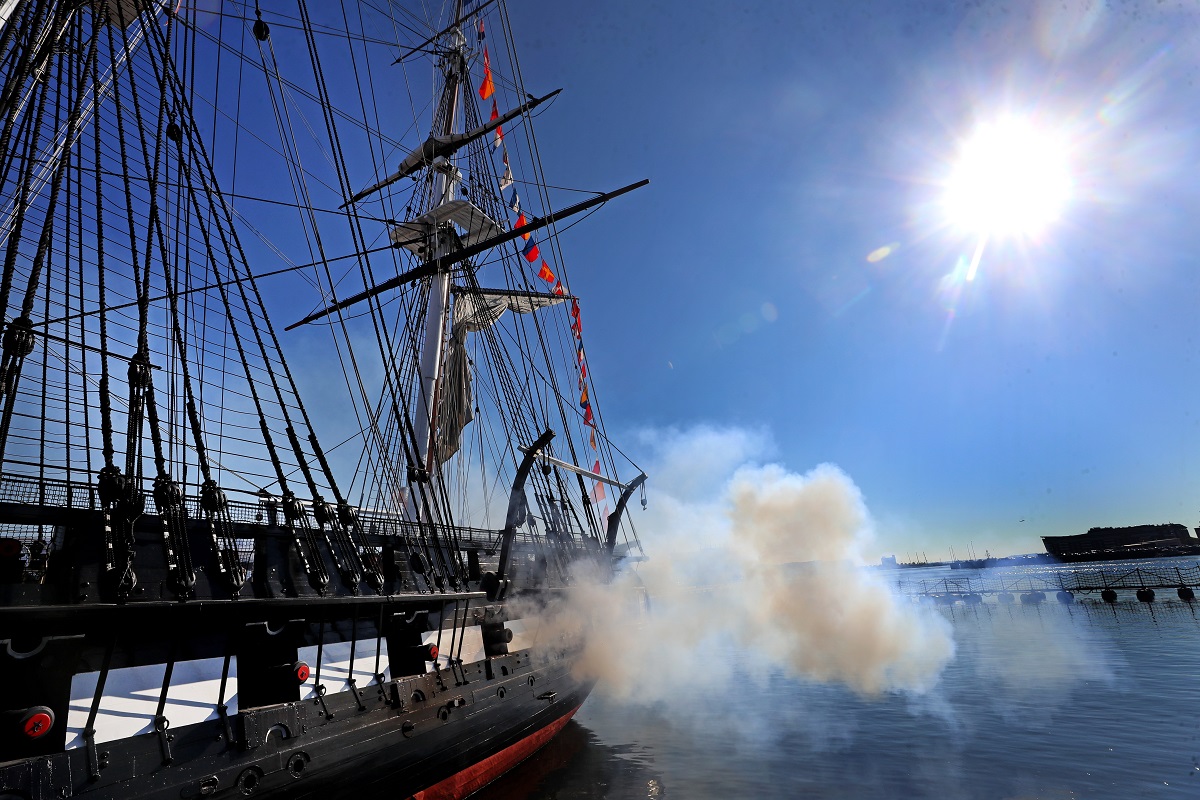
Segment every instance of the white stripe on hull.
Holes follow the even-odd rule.
[[[383,672],[385,682],[390,679],[390,668],[386,652],[379,653],[379,640],[371,638],[357,641],[354,646],[354,660],[351,666],[351,642],[327,643],[321,649],[321,658],[318,664],[318,649],[316,645],[299,648],[299,659],[309,665],[312,675],[302,688],[301,699],[315,699],[318,672],[327,694],[334,694],[348,690],[352,666],[354,679],[360,690],[376,682],[376,666]]]
[[[99,743],[152,732],[166,669],[165,663],[109,670],[94,726],[95,741]],[[175,662],[162,714],[173,728],[218,718],[217,711],[224,658],[212,658],[199,660]],[[67,723],[67,749],[84,746],[83,731],[86,726],[100,672],[76,674],[72,680]],[[232,658],[224,699],[230,715],[236,714],[238,709],[236,658]]]

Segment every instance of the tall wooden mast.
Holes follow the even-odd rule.
[[[450,275],[448,270],[441,270],[430,278],[429,295],[424,317],[424,337],[419,363],[419,391],[414,429],[417,451],[415,468],[408,471],[410,486],[414,479],[427,480],[437,468],[436,460],[431,453],[434,436],[450,289]],[[460,97],[466,69],[466,40],[458,24],[447,34],[450,44],[443,57],[443,69],[445,80],[442,102],[445,108],[441,135],[446,136],[459,132],[460,120]],[[454,200],[460,177],[453,153],[434,162],[435,197],[437,207]],[[440,230],[436,230],[435,256],[439,258],[449,255],[453,238]],[[415,501],[410,487],[408,506],[409,515],[414,517],[419,506]],[[462,13],[462,0],[457,0],[454,18],[459,19]]]

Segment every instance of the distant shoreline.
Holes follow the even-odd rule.
[[[994,558],[951,560],[953,561],[905,562],[877,566],[884,569],[906,569],[944,567],[955,569],[978,569],[1002,567],[1084,563],[1136,560],[1173,557],[1200,556],[1200,545],[1190,546],[1126,548],[1083,552],[1062,556],[1055,556],[1048,553],[1023,554]]]

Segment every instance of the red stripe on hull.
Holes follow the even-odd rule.
[[[413,795],[411,800],[461,800],[482,788],[530,756],[558,733],[578,710],[577,706],[552,723],[501,751],[434,785]]]

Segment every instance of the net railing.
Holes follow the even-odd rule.
[[[19,546],[23,575],[15,580],[26,582],[38,582],[50,555],[62,546],[64,525],[78,525],[78,512],[96,514],[96,525],[99,532],[101,504],[95,486],[87,483],[19,476],[0,477],[0,550]],[[358,524],[371,544],[378,545],[387,537],[397,537],[412,542],[425,541],[434,531],[442,546],[458,550],[477,549],[491,556],[499,549],[501,532],[497,530],[442,524],[433,527],[405,520],[394,514],[373,509],[354,509]],[[278,535],[283,517],[279,498],[264,497],[258,501],[228,500],[240,560],[248,569],[252,564],[257,536]],[[515,544],[535,545],[543,540],[534,530],[518,528]],[[198,497],[188,496],[185,501],[189,520],[205,520]],[[152,493],[146,492],[144,515],[153,517],[158,514]],[[301,500],[302,504],[311,510],[311,503]]]
[[[1177,565],[1095,568],[1034,573],[998,574],[978,576],[970,576],[899,582],[898,590],[903,594],[934,597],[951,596],[1013,594],[1035,592],[1066,592],[1087,594],[1112,589],[1167,589],[1185,587],[1200,587],[1200,564]]]

